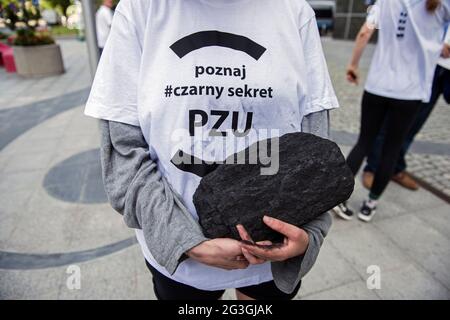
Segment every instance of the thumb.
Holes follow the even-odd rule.
[[[267,226],[276,231],[291,239],[297,237],[298,235],[298,228],[295,226],[288,223],[282,221],[278,219],[267,216],[264,216],[263,219],[264,222]]]

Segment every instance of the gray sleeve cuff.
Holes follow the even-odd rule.
[[[192,238],[188,239],[181,244],[177,247],[175,247],[173,252],[168,258],[164,266],[167,271],[172,275],[174,274],[180,263],[188,258],[185,253],[191,249],[205,241],[209,240],[201,235],[194,235]]]
[[[285,261],[271,263],[271,268],[275,284],[282,291],[288,294],[292,293],[302,278],[310,271],[316,260],[319,254],[321,246],[331,226],[332,222],[331,216],[328,212],[302,227],[308,233],[309,239],[308,247],[304,255],[292,258]]]

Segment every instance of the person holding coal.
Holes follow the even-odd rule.
[[[283,209],[285,205],[310,199],[333,198],[334,190],[345,184],[347,194],[352,188],[348,176],[327,177],[336,188],[322,192],[317,188],[331,165],[335,168],[345,162],[332,144],[323,142],[329,133],[329,111],[338,105],[325,62],[314,12],[305,0],[268,1],[252,0],[204,0],[140,1],[122,0],[117,7],[108,41],[104,50],[85,111],[86,115],[101,119],[101,156],[105,189],[112,207],[122,215],[127,226],[134,229],[153,280],[155,295],[161,300],[188,299],[218,300],[226,289],[235,288],[238,299],[291,299],[298,293],[303,276],[312,268],[331,225],[331,217],[327,211],[334,205],[318,206],[300,225],[277,218],[271,208]],[[257,205],[267,203],[267,211],[252,211],[254,224],[279,235],[281,241],[257,238],[251,223],[240,223],[239,216],[250,218],[248,213],[228,215],[222,211],[224,200],[243,201],[245,193],[221,191],[212,177],[228,178],[217,173],[234,174],[227,161],[261,140],[269,140],[275,147],[278,137],[280,141],[280,172],[262,177],[257,174],[264,164],[241,164],[247,169],[240,172],[239,181],[248,181],[245,191],[263,192],[261,180],[277,181],[279,188],[270,200],[266,196]],[[223,238],[217,232],[206,237],[208,220],[198,218],[200,211],[206,213],[209,206],[194,202],[196,191],[202,200],[219,199],[214,217],[224,220]],[[213,74],[203,77],[195,77],[199,66],[219,66],[233,70],[245,67],[245,78],[240,74],[224,76]],[[296,184],[280,177],[287,172],[293,172],[316,187],[308,192],[307,188],[297,192],[307,199],[296,196]],[[246,85],[259,89],[271,88],[271,95],[243,96],[229,94],[229,88],[242,88]],[[301,133],[298,137],[309,149],[295,150],[285,143],[297,140],[282,138]],[[183,88],[213,88],[218,95],[183,93]],[[323,146],[319,161],[305,158],[316,143]],[[292,169],[288,165],[293,157],[300,158]],[[293,209],[300,211],[306,207],[293,205]]]

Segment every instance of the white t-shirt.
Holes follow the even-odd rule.
[[[192,0],[142,1],[122,0],[116,10],[111,32],[102,57],[85,111],[86,115],[140,126],[149,145],[151,158],[157,160],[158,168],[181,197],[193,216],[197,216],[192,197],[201,180],[199,176],[179,169],[170,161],[179,149],[204,160],[223,160],[229,155],[263,138],[264,129],[277,130],[271,137],[301,130],[302,118],[307,114],[339,106],[331,83],[313,10],[305,0]],[[269,263],[249,267],[244,270],[227,271],[207,266],[190,259],[183,261],[173,276],[155,262],[145,243],[142,231],[137,230],[136,234],[146,259],[158,270],[174,280],[205,290],[215,290],[253,285],[272,280],[272,276]],[[241,137],[233,134],[232,129],[242,132],[248,127],[263,133]],[[220,134],[211,137],[211,129],[216,129]]]
[[[97,10],[96,15],[96,22],[97,40],[99,48],[104,48],[110,32],[112,20],[113,20],[113,10],[108,7],[103,5]]]
[[[425,0],[378,0],[367,21],[373,24],[379,29],[379,38],[365,87],[368,92],[385,97],[404,100],[421,100],[427,103],[430,98],[434,73],[442,48],[445,23],[450,20],[450,0],[443,0],[441,5],[434,14],[426,11]]]

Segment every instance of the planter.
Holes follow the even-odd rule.
[[[30,46],[13,46],[15,62],[18,74],[25,77],[41,77],[61,74],[65,72],[60,46],[56,44],[50,44],[52,45]]]

